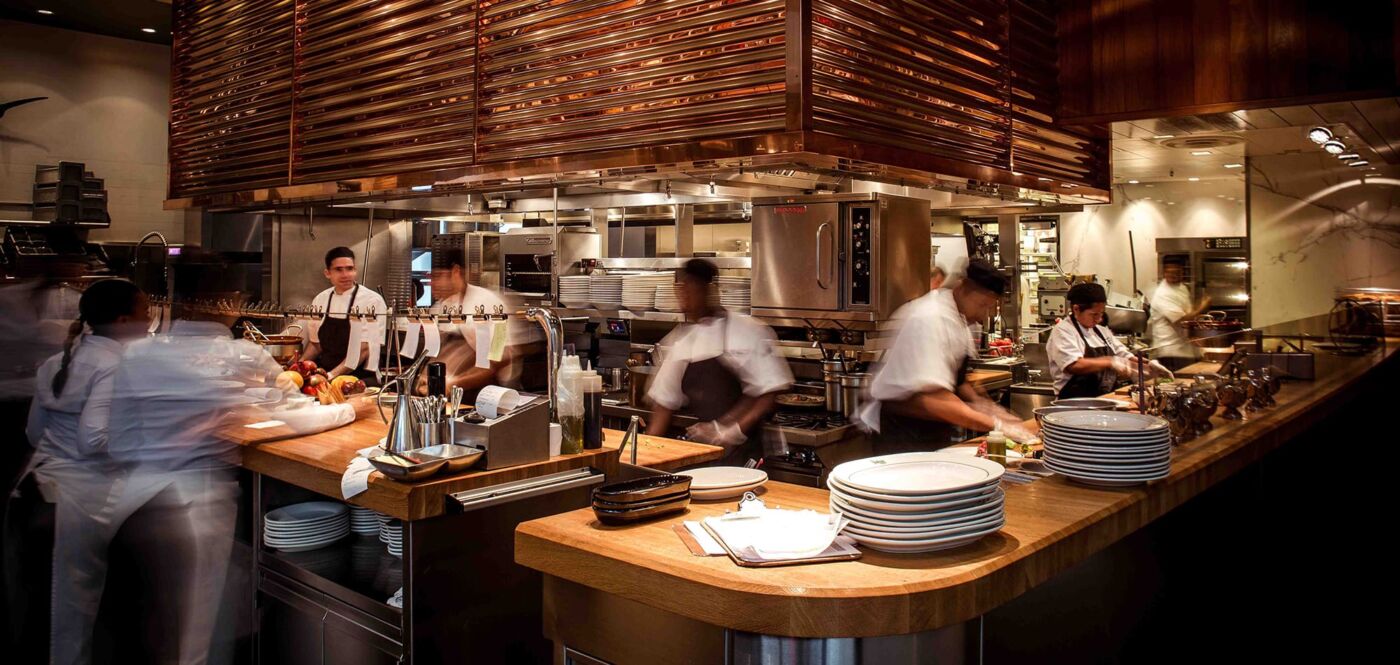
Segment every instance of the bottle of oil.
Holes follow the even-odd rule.
[[[987,434],[986,439],[986,459],[994,461],[1004,466],[1007,464],[1007,446],[1006,439],[1002,432],[994,430]]]
[[[584,434],[583,422],[584,418],[583,397],[579,389],[579,378],[582,372],[577,356],[567,356],[559,369],[557,391],[557,417],[562,430],[561,454],[577,454],[583,450]]]

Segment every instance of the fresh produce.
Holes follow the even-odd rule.
[[[289,370],[278,374],[274,383],[275,387],[284,392],[298,392],[304,386],[305,382],[304,377],[297,372]]]
[[[347,395],[360,393],[364,391],[366,387],[363,381],[351,375],[343,375],[333,378],[331,383],[339,387],[343,393]]]
[[[339,386],[332,383],[323,382],[316,385],[317,397],[320,404],[325,405],[344,403],[346,399]]]

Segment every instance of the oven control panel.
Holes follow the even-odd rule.
[[[870,305],[872,285],[871,280],[871,243],[873,236],[872,208],[868,206],[851,206],[850,211],[849,227],[850,231],[849,264],[851,273],[849,305]]]

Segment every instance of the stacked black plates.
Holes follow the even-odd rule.
[[[685,510],[691,498],[690,489],[692,480],[689,476],[667,475],[642,478],[603,486],[594,490],[592,497],[592,507],[599,520],[605,524],[618,525],[642,521],[680,512]]]

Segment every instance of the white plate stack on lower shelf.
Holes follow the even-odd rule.
[[[348,506],[339,502],[323,501],[313,501],[285,506],[268,512],[264,517],[263,541],[269,546],[284,552],[297,552],[314,550],[334,543],[349,534],[351,526]]]
[[[398,557],[402,557],[402,521],[395,519],[390,519],[381,525],[379,539],[387,545],[388,552],[392,555]]]
[[[1005,468],[989,460],[947,452],[917,452],[878,456],[844,463],[834,468],[828,478],[831,510],[847,518],[849,523],[843,532],[870,549],[895,553],[916,553],[943,550],[967,545],[1000,530],[1005,524],[1004,493],[998,485]]]
[[[609,310],[619,309],[622,304],[623,279],[625,275],[621,273],[605,274],[596,273],[590,276],[590,301],[595,308]]]
[[[559,302],[566,307],[581,308],[587,308],[591,306],[591,293],[590,289],[591,279],[589,275],[568,275],[559,277]]]
[[[745,492],[757,490],[768,480],[767,473],[760,470],[744,467],[706,467],[677,472],[680,475],[690,476],[692,480],[690,488],[691,499],[700,501],[736,498],[742,496]]]
[[[666,312],[677,312],[681,311],[678,299],[676,295],[674,285],[657,285],[654,290],[654,307],[657,311]]]
[[[1142,484],[1168,477],[1171,465],[1171,446],[1168,422],[1155,416],[1109,411],[1068,411],[1048,414],[1043,419],[1041,436],[1044,447],[1044,463],[1047,468],[1074,481],[1097,486],[1122,487]]]
[[[725,310],[743,313],[747,313],[751,305],[751,297],[750,281],[749,277],[720,276],[716,278],[716,283],[719,289],[720,303]]]
[[[364,535],[375,535],[379,533],[380,527],[380,523],[375,512],[366,508],[352,505],[350,508],[350,517],[351,531],[357,534]]]
[[[630,310],[639,311],[651,310],[655,305],[657,287],[672,287],[675,279],[670,272],[664,273],[646,273],[623,276],[622,306]]]

